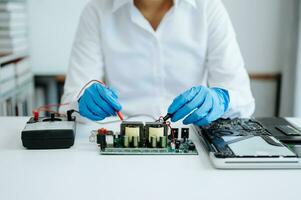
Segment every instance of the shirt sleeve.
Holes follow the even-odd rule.
[[[73,45],[65,84],[64,89],[64,93],[61,102],[64,103],[71,103],[69,108],[65,107],[61,107],[60,111],[65,111],[71,108],[77,109],[77,97],[80,91],[85,84],[91,80],[99,80],[103,79],[104,73],[104,68],[100,37],[100,20],[99,11],[96,6],[91,1],[85,8],[82,13]]]
[[[230,99],[230,103],[228,111],[223,117],[228,118],[244,117],[245,118],[249,117],[253,114],[255,107],[255,103],[250,86],[250,80],[246,70],[244,64],[240,49],[237,42],[235,32],[229,16],[221,0],[208,0],[207,3],[206,11],[208,31],[208,44],[206,66],[208,70],[208,83],[209,87],[219,87],[229,91]]]

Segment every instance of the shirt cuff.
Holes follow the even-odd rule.
[[[255,101],[253,97],[245,97],[237,92],[232,90],[228,90],[230,99],[229,107],[227,112],[221,117],[225,119],[228,118],[232,119],[237,118],[250,118],[254,112],[255,108]]]

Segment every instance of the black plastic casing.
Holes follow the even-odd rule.
[[[75,118],[72,118],[72,121],[66,121],[68,120],[64,118],[60,118],[63,119],[60,121],[65,121],[69,123],[74,125],[70,126],[70,129],[61,129],[58,125],[57,129],[47,130],[47,128],[43,129],[30,130],[23,130],[21,134],[21,138],[23,146],[28,149],[64,149],[72,147],[74,144],[76,127]],[[41,123],[47,118],[40,118],[38,122],[34,122],[34,118],[32,118],[26,123],[28,124]],[[53,121],[55,122],[50,122],[55,124],[57,122]]]

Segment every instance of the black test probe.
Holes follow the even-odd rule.
[[[172,116],[172,114],[168,113],[167,115],[163,117],[164,122],[165,122],[171,118]]]

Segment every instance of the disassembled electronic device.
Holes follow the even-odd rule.
[[[301,145],[301,131],[297,128],[295,127],[291,124],[285,119],[281,118],[257,118],[256,120],[262,124],[266,129],[269,132],[275,137],[282,142],[289,145]]]
[[[297,152],[295,152],[291,145],[294,144],[301,144],[301,131],[295,128],[284,119],[267,118],[263,119],[239,119],[231,120],[221,119],[207,126],[201,127],[196,127],[199,136],[209,153],[210,160],[216,168],[296,168],[301,168],[301,164]]]
[[[104,155],[198,155],[198,153],[195,145],[189,138],[189,128],[181,128],[181,138],[179,138],[179,128],[171,128],[164,122],[148,122],[144,124],[143,122],[125,122],[127,121],[121,123],[120,129],[120,133],[116,133],[116,134],[112,131],[107,130],[103,128],[97,131],[97,143],[100,148],[100,153]]]
[[[75,117],[72,117],[73,111],[68,111],[66,116],[62,116],[58,117],[52,112],[50,117],[43,117],[35,116],[31,118],[27,123],[21,134],[22,143],[25,148],[30,149],[60,149],[69,148],[73,146],[75,137],[76,127]]]

